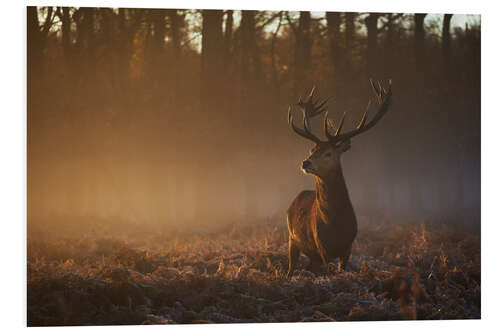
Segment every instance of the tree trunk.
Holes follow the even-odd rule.
[[[169,23],[169,34],[171,39],[175,57],[177,61],[180,54],[181,45],[180,44],[180,30],[183,24],[183,17],[179,15],[178,10],[174,9],[168,9],[166,11]]]
[[[450,36],[450,25],[453,14],[445,14],[444,16],[442,30],[442,41],[443,63],[443,68],[445,77],[449,78],[450,70],[451,53]]]
[[[301,62],[302,72],[303,78],[305,79],[312,65],[311,60],[312,49],[311,26],[311,13],[307,11],[301,11],[299,19],[299,34],[301,34]]]
[[[74,57],[74,61],[80,65],[74,67],[75,71],[79,71],[75,75],[77,79],[75,83],[77,87],[85,83],[87,78],[92,70],[95,69],[94,55],[95,49],[92,45],[94,41],[93,35],[94,29],[94,8],[81,7],[74,12],[73,17],[76,27],[76,37]],[[82,86],[78,89],[84,89]]]
[[[278,24],[275,31],[273,33],[271,40],[271,51],[270,49],[271,57],[271,69],[272,85],[274,89],[274,93],[272,94],[275,98],[277,100],[279,96],[279,89],[278,70],[276,64],[275,54],[276,42],[277,36],[281,28],[283,15],[283,12],[280,12]]]
[[[378,77],[378,73],[376,73],[377,67],[377,58],[378,60],[377,51],[378,23],[378,19],[380,14],[375,13],[371,13],[365,20],[367,31],[367,52],[366,56],[367,62],[367,72],[369,77]]]
[[[414,36],[415,58],[415,62],[416,66],[417,74],[422,73],[423,65],[425,61],[425,44],[424,46],[425,38],[424,21],[427,14],[414,14]]]
[[[40,31],[38,18],[37,7],[29,6],[27,9],[27,56],[28,78],[28,88],[31,84],[30,83],[35,79],[39,77],[38,75],[41,65],[41,60],[43,52],[43,44]]]
[[[383,78],[389,78],[393,77],[392,66],[393,68],[394,50],[394,21],[393,14],[387,14],[387,28],[385,42],[383,55],[384,57],[383,61],[384,67],[384,73]]]
[[[165,42],[166,32],[166,16],[167,14],[165,9],[151,9],[147,11],[147,19],[149,24],[148,29],[148,34],[146,37],[146,51],[146,59],[148,59],[146,72],[151,84],[152,100],[155,105],[161,105],[172,98],[171,93],[173,89],[168,89],[169,94],[165,97],[164,88],[164,81],[166,77],[170,78],[175,76],[168,72],[170,68],[175,67],[175,65],[171,67],[166,64]],[[173,83],[169,82],[173,88]]]
[[[342,61],[341,57],[340,38],[340,26],[341,20],[340,13],[336,12],[326,12],[327,28],[328,32],[328,36],[330,47],[330,55],[331,63],[333,67],[335,73],[339,72],[341,68]]]
[[[166,10],[160,9],[153,9],[151,13],[151,18],[153,26],[153,37],[154,49],[156,54],[162,54],[164,50],[165,43],[166,29]]]
[[[173,83],[170,98],[174,100],[178,100],[179,91],[180,75],[179,68],[181,53],[181,28],[184,24],[184,17],[179,14],[178,10],[174,9],[167,9],[166,14],[168,19],[169,27],[169,36],[171,40],[171,46],[173,50],[174,56],[173,65],[172,63],[170,67],[172,71]]]
[[[463,223],[465,219],[464,218],[466,212],[465,197],[465,189],[466,169],[466,154],[465,149],[464,136],[462,135],[459,139],[458,150],[458,154],[456,182],[456,195],[455,208],[454,215],[457,216],[458,223]]]
[[[246,104],[246,100],[251,94],[252,84],[250,76],[251,70],[251,62],[250,62],[253,51],[255,35],[255,11],[251,10],[243,10],[240,29],[241,37],[241,94],[240,94],[242,106]]]
[[[62,7],[62,28],[61,26],[62,34],[62,43],[65,61],[68,67],[69,66],[72,58],[71,49],[71,38],[70,34],[71,28],[71,19],[69,11],[70,7]]]
[[[220,78],[223,73],[223,66],[221,50],[223,45],[222,22],[223,12],[220,10],[202,10],[202,17],[203,22],[202,31],[202,46],[201,69],[201,110],[207,114],[216,110],[220,101],[219,97],[221,93],[219,88],[221,84]]]
[[[344,67],[347,72],[352,66],[351,57],[352,57],[355,38],[355,13],[345,13],[345,42],[344,40],[345,46],[345,60]]]
[[[78,35],[77,38],[77,45],[85,54],[89,55],[92,50],[94,26],[94,8],[83,7],[78,10],[78,14],[76,18]]]
[[[259,48],[257,42],[257,36],[256,32],[255,21],[252,27],[251,42],[250,49],[252,60],[253,76],[253,80],[252,85],[254,90],[256,87],[264,88],[263,83],[265,82],[262,67],[262,63]]]
[[[225,62],[226,64],[230,64],[232,62],[231,59],[233,44],[232,46],[233,36],[233,14],[234,14],[233,10],[227,10],[226,13],[226,17],[224,33],[224,38]]]
[[[450,191],[448,184],[448,178],[443,175],[443,176],[439,177],[438,184],[438,206],[439,204],[438,211],[438,216],[441,218],[446,218],[449,213],[450,199],[449,200],[450,195],[449,191]]]
[[[39,23],[37,13],[37,7],[27,6],[27,175],[26,173],[28,188],[32,188],[36,178],[35,167],[36,160],[33,154],[32,146],[36,139],[35,130],[39,122],[40,117],[35,113],[33,107],[38,103],[35,99],[38,90],[35,83],[40,77],[39,73],[41,65],[41,59],[42,53],[40,37]],[[33,211],[34,203],[39,201],[39,196],[35,196],[34,191],[27,191],[27,207],[28,221]]]
[[[301,11],[300,14],[298,28],[295,29],[295,60],[294,83],[294,87],[293,92],[294,96],[300,95],[300,91],[310,87],[312,83],[308,81],[308,76],[311,66],[311,53],[312,49],[311,28],[311,14],[307,11]]]
[[[28,86],[30,82],[39,78],[42,72],[43,56],[45,45],[46,36],[50,27],[50,22],[52,18],[52,6],[48,11],[43,27],[41,27],[38,18],[38,7],[28,6],[27,9],[27,55],[28,79]]]

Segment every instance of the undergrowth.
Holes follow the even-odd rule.
[[[109,233],[95,231],[58,233],[52,228],[28,228],[27,289],[28,291],[28,326],[75,325],[275,322],[316,321],[337,321],[480,318],[481,281],[479,237],[444,227],[387,223],[360,225],[350,261],[345,271],[338,270],[333,274],[314,274],[305,270],[308,259],[301,255],[299,268],[290,280],[286,279],[288,239],[285,225],[268,223],[237,225],[210,231],[161,231]]]

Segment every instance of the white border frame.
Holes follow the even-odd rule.
[[[389,332],[412,332],[454,330],[488,330],[495,327],[499,275],[499,265],[495,259],[499,249],[497,237],[500,233],[497,220],[497,203],[495,195],[500,187],[498,176],[498,125],[500,121],[497,95],[499,48],[498,42],[500,14],[499,7],[494,1],[477,1],[462,2],[454,0],[439,1],[423,0],[412,2],[391,0],[377,1],[345,1],[341,2],[312,0],[306,1],[234,1],[212,0],[208,1],[180,0],[169,1],[133,0],[105,1],[44,1],[10,2],[3,5],[2,26],[2,78],[1,144],[2,160],[1,186],[2,228],[2,299],[0,306],[2,325],[10,330],[26,329],[26,125],[26,5],[60,5],[73,6],[77,5],[107,7],[176,8],[204,8],[278,10],[345,11],[367,12],[372,11],[384,12],[482,14],[482,112],[481,116],[482,166],[482,309],[482,320],[396,322],[279,324],[209,325],[177,325],[169,327],[169,331],[201,330],[217,332],[239,330],[252,332],[256,329],[263,330],[339,330],[360,331],[380,329]],[[127,332],[139,330],[164,331],[165,327],[114,326],[110,327],[91,327],[92,331],[99,330]],[[72,328],[31,328],[38,331],[66,330]],[[86,330],[90,328],[79,327],[73,329]]]

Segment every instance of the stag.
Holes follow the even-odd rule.
[[[302,171],[315,177],[316,191],[303,191],[296,197],[287,211],[287,220],[289,236],[289,266],[287,277],[291,277],[294,271],[301,252],[311,259],[307,269],[313,272],[320,271],[322,263],[328,269],[328,263],[337,258],[340,260],[340,267],[344,269],[350,256],[352,245],[357,233],[357,221],[344,178],[341,165],[341,155],[350,149],[351,138],[372,128],[387,112],[391,104],[392,98],[391,80],[386,91],[379,82],[376,83],[369,79],[376,98],[378,109],[371,121],[367,122],[367,116],[371,103],[371,99],[356,129],[342,133],[342,129],[346,113],[344,113],[336,129],[333,123],[329,120],[325,105],[327,100],[320,103],[313,101],[314,87],[305,102],[300,99],[297,105],[301,109],[303,117],[303,129],[297,127],[294,123],[290,106],[288,110],[288,122],[293,131],[299,135],[316,143],[308,158],[303,161],[301,167]],[[311,132],[310,123],[310,118],[317,116],[325,111],[323,127],[327,140],[323,141]]]

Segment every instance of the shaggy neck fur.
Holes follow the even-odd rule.
[[[339,167],[334,170],[328,177],[316,177],[316,194],[315,205],[318,210],[318,216],[322,219],[325,224],[329,224],[338,217],[353,210],[352,207],[341,167],[339,163]]]

